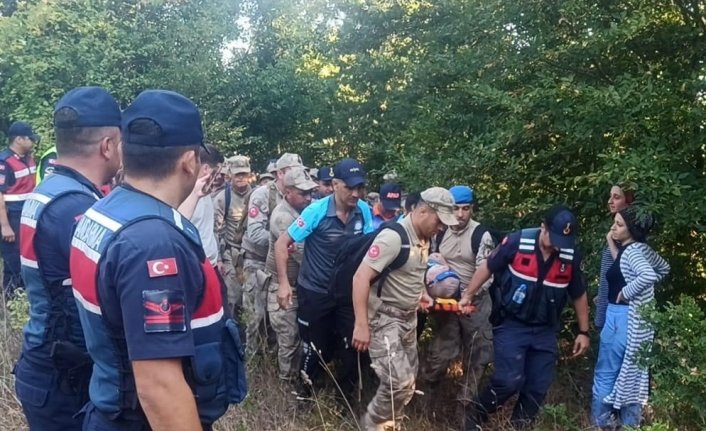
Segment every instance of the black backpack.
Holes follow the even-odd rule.
[[[409,238],[403,226],[395,221],[383,223],[378,229],[370,233],[349,238],[342,245],[335,257],[332,275],[330,281],[329,291],[333,293],[334,298],[352,304],[352,291],[353,277],[376,237],[383,229],[391,229],[399,234],[402,243],[400,252],[393,262],[372,280],[371,285],[378,282],[377,291],[377,297],[381,295],[382,287],[390,272],[401,267],[407,262],[410,252]]]

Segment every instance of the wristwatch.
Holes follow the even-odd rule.
[[[583,331],[579,330],[576,335],[578,336],[579,335],[583,335],[590,338],[589,332],[587,331]]]

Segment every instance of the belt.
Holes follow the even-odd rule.
[[[379,307],[378,311],[391,316],[404,319],[408,318],[416,314],[416,308],[411,310],[404,310],[399,308],[383,302]]]

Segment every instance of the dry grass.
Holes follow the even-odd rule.
[[[273,354],[263,358],[257,358],[250,366],[250,395],[241,405],[232,407],[226,416],[216,424],[216,431],[276,430],[287,431],[309,430],[334,431],[357,430],[356,420],[375,391],[377,383],[368,370],[364,370],[363,404],[353,406],[356,417],[346,408],[339,405],[334,396],[336,389],[334,382],[329,378],[324,388],[317,392],[313,401],[303,403],[295,399],[290,385],[278,379],[276,361]],[[558,371],[557,379],[547,399],[548,404],[536,429],[543,431],[567,431],[588,430],[587,408],[590,402],[591,358],[574,361],[562,361]],[[402,424],[402,429],[412,431],[453,431],[461,429],[464,413],[461,407],[455,400],[459,391],[461,375],[447,380],[432,393],[417,395],[405,409],[406,417]],[[15,396],[12,368],[18,356],[21,344],[21,331],[17,328],[20,322],[15,322],[15,329],[4,311],[0,311],[0,430],[20,430],[27,429],[21,409]],[[495,430],[509,430],[508,418],[511,408],[506,408],[494,417],[488,429]],[[451,372],[457,375],[461,373],[457,365]]]

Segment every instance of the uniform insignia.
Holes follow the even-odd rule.
[[[184,292],[176,290],[150,290],[142,292],[143,299],[144,319],[144,331],[147,333],[172,332],[185,332],[186,328],[184,304]]]
[[[254,206],[250,208],[248,214],[250,218],[254,218],[258,216],[260,211],[257,206]]]
[[[5,176],[4,174],[0,174],[0,185],[4,185],[5,183]]]
[[[302,217],[298,217],[296,221],[296,223],[299,228],[303,228],[305,226],[305,222]]]
[[[380,254],[380,249],[378,245],[372,245],[368,251],[367,256],[372,259],[376,259]]]
[[[162,259],[147,261],[148,272],[150,278],[175,275],[178,274],[178,270],[177,263],[175,258],[165,258],[167,259]]]
[[[563,230],[563,234],[565,235],[569,235],[571,232],[571,223],[567,223],[564,229]]]
[[[508,241],[508,236],[505,236],[502,241],[502,245],[505,245]]]
[[[0,171],[4,171],[5,169],[5,165],[1,163],[0,164]]]

